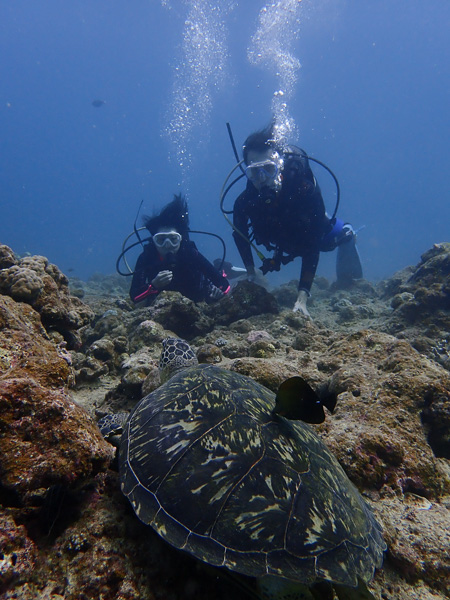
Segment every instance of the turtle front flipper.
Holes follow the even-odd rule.
[[[376,600],[375,596],[371,593],[366,584],[359,579],[359,583],[358,587],[354,588],[349,587],[336,584],[334,585],[334,589],[339,599],[340,600]]]
[[[120,438],[122,434],[129,415],[127,412],[122,412],[103,416],[97,423],[101,433],[105,439],[114,446],[118,447],[120,442]]]
[[[314,596],[311,589],[307,586],[300,583],[279,577],[269,575],[258,578],[258,588],[262,600],[316,600],[316,596]]]
[[[311,586],[303,585],[297,582],[274,576],[265,576],[258,579],[258,587],[262,600],[332,600],[337,597],[341,600],[376,600],[364,582],[360,581],[358,587],[354,588],[327,582],[319,582]]]

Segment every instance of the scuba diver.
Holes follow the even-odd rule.
[[[338,247],[336,268],[338,285],[343,287],[349,285],[353,280],[362,278],[362,268],[355,243],[356,235],[350,224],[339,219],[327,217],[321,191],[310,167],[308,157],[304,151],[294,146],[282,146],[274,140],[274,122],[267,127],[248,136],[243,147],[243,155],[247,180],[246,188],[236,199],[233,210],[233,236],[250,280],[255,276],[255,270],[252,249],[253,244],[262,245],[274,253],[272,257],[264,259],[261,270],[265,274],[269,271],[280,270],[281,264],[286,264],[297,257],[303,258],[298,288],[298,295],[293,310],[310,316],[306,306],[317,268],[321,251],[331,251]]]
[[[144,300],[151,301],[160,291],[165,290],[177,291],[195,302],[204,301],[209,303],[219,300],[223,295],[228,293],[230,286],[227,278],[206,259],[198,250],[194,242],[189,240],[189,231],[188,212],[186,200],[180,195],[174,195],[173,201],[168,204],[157,214],[150,217],[144,217],[144,223],[152,237],[137,260],[130,290],[130,296],[134,303]]]

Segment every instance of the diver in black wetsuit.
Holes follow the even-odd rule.
[[[168,290],[177,291],[195,302],[202,301],[213,302],[219,299],[228,292],[230,287],[228,281],[198,250],[194,242],[190,241],[188,233],[189,229],[187,205],[185,199],[179,194],[155,216],[144,218],[144,224],[152,236],[152,240],[147,244],[137,261],[130,290],[130,297],[135,302],[139,302],[145,299],[150,300],[156,296],[161,290]]]
[[[330,251],[338,247],[337,269],[338,283],[345,284],[362,277],[362,269],[355,243],[355,235],[351,226],[339,220],[332,221],[326,214],[321,191],[309,165],[308,157],[301,149],[290,146],[280,147],[273,139],[273,125],[265,129],[251,134],[244,143],[243,154],[246,167],[245,172],[248,179],[246,189],[236,199],[233,211],[234,239],[250,279],[255,273],[250,241],[263,246],[274,253],[272,258],[263,260],[262,273],[280,269],[281,264],[286,264],[298,256],[303,257],[297,297],[293,310],[309,316],[306,304],[315,275],[321,251]]]

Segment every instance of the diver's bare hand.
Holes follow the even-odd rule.
[[[300,312],[304,315],[309,318],[311,318],[306,306],[308,295],[308,294],[305,290],[301,290],[298,292],[298,296],[293,308],[293,312]]]
[[[171,282],[173,278],[173,272],[169,270],[165,270],[159,272],[155,278],[151,282],[152,286],[157,289],[163,289],[167,287]]]
[[[217,301],[221,298],[222,298],[224,294],[222,290],[219,288],[213,285],[212,284],[208,294],[209,300],[213,302]]]

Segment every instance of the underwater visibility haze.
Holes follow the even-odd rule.
[[[367,280],[377,280],[418,261],[420,255],[435,243],[449,239],[449,47],[450,3],[446,0],[384,0],[361,2],[357,0],[284,0],[272,1],[149,0],[61,3],[54,0],[6,0],[0,4],[0,55],[1,199],[0,239],[17,253],[44,254],[67,274],[86,279],[95,272],[112,273],[124,239],[130,233],[141,200],[141,216],[162,207],[178,192],[187,194],[192,228],[221,234],[227,245],[227,258],[240,266],[230,229],[219,209],[220,188],[235,162],[225,123],[230,122],[239,153],[246,135],[268,124],[274,114],[280,135],[331,167],[341,186],[339,217],[361,229],[358,244]],[[312,167],[322,189],[328,212],[332,214],[337,196],[332,177],[314,162]],[[222,253],[218,240],[198,235],[192,238],[211,261]],[[333,279],[335,256],[323,255],[317,273]],[[299,276],[299,259],[272,277],[276,282]],[[230,210],[244,183],[238,182],[226,196],[225,207]]]

